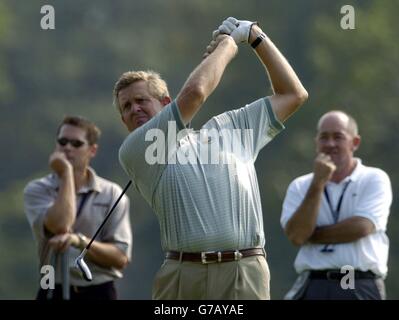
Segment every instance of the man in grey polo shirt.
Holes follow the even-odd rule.
[[[391,180],[383,170],[364,165],[360,159],[353,156],[361,143],[356,122],[348,113],[336,110],[324,114],[320,119],[317,127],[316,144],[317,153],[313,172],[297,178],[289,185],[282,209],[281,223],[287,236],[292,243],[300,247],[295,263],[295,268],[299,276],[293,287],[286,296],[287,299],[302,299],[306,300],[319,299],[384,299],[385,295],[384,282],[387,272],[389,241],[385,233],[392,200]]]
[[[122,277],[122,270],[130,260],[131,255],[132,237],[129,216],[129,200],[125,195],[122,199],[87,254],[87,263],[93,274],[93,282],[88,282],[81,277],[73,267],[74,261],[96,231],[122,191],[118,185],[96,175],[95,171],[89,167],[90,161],[96,154],[98,147],[97,143],[100,133],[99,129],[92,123],[82,117],[65,117],[58,129],[55,151],[50,155],[49,164],[53,173],[29,183],[24,190],[25,211],[37,242],[40,262],[40,268],[45,265],[51,265],[55,267],[55,290],[43,288],[43,282],[36,298],[40,300],[50,298],[57,299],[61,298],[61,268],[70,268],[70,299],[116,299],[117,295],[114,284],[114,280]],[[55,257],[68,251],[69,261],[66,261],[67,266],[61,264],[61,258],[54,261]]]
[[[153,71],[125,72],[117,82],[114,89],[114,100],[123,121],[130,133],[120,148],[120,162],[133,181],[137,189],[154,210],[159,220],[162,245],[167,258],[156,276],[153,287],[153,299],[269,299],[269,272],[263,247],[265,242],[261,204],[254,163],[259,152],[283,127],[282,123],[306,100],[307,94],[293,70],[278,50],[256,23],[228,18],[215,32],[202,61],[189,77],[176,99],[172,102],[165,82]],[[237,44],[242,42],[251,44],[263,65],[267,68],[275,92],[272,96],[259,99],[239,109],[226,112],[209,120],[199,132],[184,129],[217,86],[227,66],[237,53]]]

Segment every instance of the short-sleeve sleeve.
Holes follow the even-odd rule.
[[[34,235],[37,240],[45,238],[49,236],[46,231],[44,227],[44,222],[45,216],[48,210],[54,203],[54,197],[48,189],[42,182],[36,180],[31,182],[25,187],[24,192],[24,203],[25,213],[27,217],[29,223]]]
[[[280,220],[280,223],[283,229],[285,229],[287,223],[301,204],[304,198],[304,197],[300,191],[299,185],[297,180],[293,180],[295,181],[291,182],[287,190],[285,198],[283,204],[282,208],[282,212]]]
[[[245,145],[250,153],[253,160],[255,160],[260,150],[277,135],[280,131],[284,129],[284,125],[276,118],[270,103],[269,98],[265,97],[257,100],[239,109],[228,111],[213,118],[204,125],[206,129],[215,128],[221,131],[225,129],[241,129],[244,136]]]
[[[365,185],[360,195],[356,206],[354,210],[354,215],[367,218],[373,222],[377,231],[385,231],[386,229],[390,208],[392,201],[392,192],[390,180],[387,174],[383,171],[379,169],[375,169]]]
[[[129,260],[131,259],[132,241],[132,236],[129,211],[130,205],[129,199],[125,194],[116,207],[104,229],[101,240],[105,242],[110,242],[117,246],[121,251],[125,253]],[[116,201],[122,191],[120,188],[116,188],[113,192],[113,197],[112,204]]]

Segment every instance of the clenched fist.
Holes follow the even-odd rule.
[[[71,164],[66,157],[65,154],[59,151],[54,151],[50,156],[49,160],[49,164],[52,170],[59,176],[61,176],[67,172],[67,170],[72,169],[72,165]]]
[[[331,178],[336,168],[335,164],[332,161],[330,156],[323,153],[319,153],[316,158],[314,162],[314,180],[317,182],[324,184]]]

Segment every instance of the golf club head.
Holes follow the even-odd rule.
[[[77,266],[82,273],[83,277],[86,281],[92,281],[92,274],[89,268],[83,259],[84,257],[85,249],[77,258],[75,261],[76,266]]]

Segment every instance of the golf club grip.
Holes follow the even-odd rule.
[[[129,181],[125,187],[121,194],[114,204],[110,211],[104,219],[104,220],[88,244],[85,249],[88,250],[98,234],[101,230],[117,205],[127,190],[130,186],[132,182],[130,179]]]

